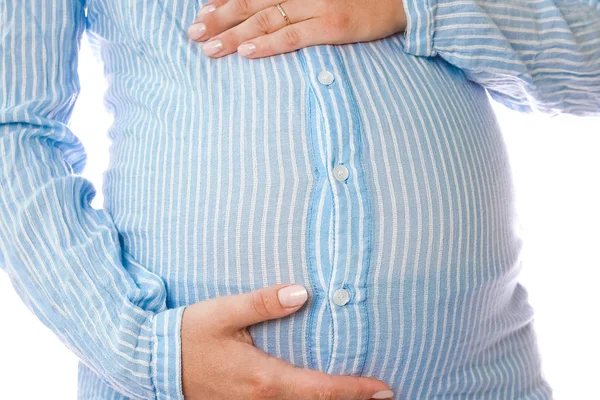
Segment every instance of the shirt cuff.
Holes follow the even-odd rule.
[[[162,311],[154,315],[152,327],[154,339],[154,343],[152,363],[153,377],[157,400],[184,400],[182,388],[181,347],[181,325],[183,312],[186,306],[179,307]]]
[[[434,28],[433,7],[438,2],[435,0],[402,0],[404,9],[406,14],[407,26],[404,35],[404,51],[409,54],[417,56],[421,56],[432,57],[437,55],[437,51],[433,47],[433,34]]]

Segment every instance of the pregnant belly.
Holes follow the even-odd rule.
[[[295,95],[308,101],[291,112],[300,114],[309,109],[308,128],[295,118],[263,125],[250,121],[232,125],[210,118],[184,136],[181,132],[157,131],[156,140],[139,141],[135,134],[116,135],[116,148],[139,150],[136,166],[114,161],[106,174],[107,202],[121,233],[125,250],[140,263],[163,278],[168,290],[168,306],[174,307],[218,296],[247,292],[276,283],[291,282],[306,285],[310,298],[302,309],[287,317],[250,326],[256,346],[296,365],[333,373],[372,376],[385,380],[406,398],[423,398],[451,393],[480,393],[503,386],[515,388],[517,380],[540,379],[527,294],[516,281],[521,243],[516,233],[511,173],[502,137],[482,89],[459,81],[450,84],[453,95],[436,96],[436,83],[422,89],[423,110],[428,100],[437,102],[436,112],[430,115],[400,101],[387,119],[376,119],[376,110],[361,110],[365,128],[350,161],[335,169],[327,145],[330,131],[324,130],[326,111],[300,87]]]

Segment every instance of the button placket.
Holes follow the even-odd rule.
[[[347,259],[357,252],[365,252],[368,241],[364,240],[367,230],[358,230],[361,215],[366,219],[368,215],[360,212],[363,208],[366,212],[367,199],[360,190],[363,184],[360,160],[359,138],[361,127],[351,86],[344,81],[349,78],[342,58],[335,49],[331,52],[327,49],[318,46],[314,46],[305,51],[312,56],[306,59],[308,70],[312,72],[312,77],[309,81],[315,95],[316,104],[323,117],[321,126],[316,131],[320,138],[314,142],[323,145],[321,166],[328,166],[326,186],[329,185],[326,205],[329,200],[331,209],[325,208],[321,214],[321,218],[329,217],[329,212],[333,212],[333,225],[321,224],[321,237],[331,237],[326,246],[333,246],[333,261],[327,266],[330,273],[324,276],[328,287],[325,299],[330,303],[330,314],[329,318],[334,335],[327,362],[323,366],[328,373],[340,373],[343,366],[335,361],[344,358],[348,351],[340,337],[343,327],[351,327],[358,332],[356,349],[351,349],[359,361],[356,368],[362,368],[365,359],[367,338],[366,325],[362,322],[367,318],[364,303],[365,297],[363,279],[355,275],[360,271],[367,271],[356,264],[364,263],[367,257],[354,263]],[[324,231],[324,225],[329,230]]]

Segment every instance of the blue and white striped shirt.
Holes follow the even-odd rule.
[[[397,399],[462,398],[549,399],[552,391],[542,375],[526,290],[517,282],[521,263],[510,167],[502,135],[485,93],[514,110],[600,116],[600,3],[596,1],[532,1],[407,0],[404,5],[408,19],[407,32],[364,43],[313,46],[285,54],[253,60],[233,55],[209,59],[185,34],[200,6],[197,0],[146,1],[134,0],[0,0],[0,263],[27,307],[79,357],[79,399],[181,399],[180,322],[184,306],[217,296],[247,292],[273,284],[291,282],[306,285],[310,300],[294,315],[250,326],[256,346],[293,364],[330,373],[372,376],[389,383]],[[104,209],[90,207],[96,188],[81,175],[87,152],[67,125],[78,93],[77,62],[79,40],[85,30],[104,63],[109,86],[104,103],[114,115],[110,164],[104,176]]]

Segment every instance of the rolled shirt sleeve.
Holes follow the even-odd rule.
[[[440,57],[463,71],[466,78],[485,87],[492,98],[512,109],[523,112],[536,111],[552,115],[565,113],[582,116],[600,116],[600,4],[597,0],[577,1],[480,1],[458,0],[404,0],[404,9],[407,15],[407,27],[404,33],[404,51],[409,54],[426,57]]]
[[[181,361],[181,332],[180,330],[182,317],[185,306],[170,309],[157,313],[153,320],[154,324],[153,330],[154,340],[154,347],[153,351],[155,363],[153,367],[154,375],[153,377],[155,385],[157,399],[184,399],[182,392]]]
[[[77,0],[45,0],[26,5],[14,0],[1,0],[0,8],[0,266],[7,273],[16,292],[31,311],[71,350],[92,370],[123,395],[136,399],[183,399],[181,384],[181,320],[185,306],[168,310],[165,284],[161,278],[144,267],[121,248],[118,231],[108,211],[93,209],[90,204],[96,192],[91,182],[80,175],[86,163],[86,154],[81,142],[67,126],[79,89],[77,58],[81,36],[85,27],[85,3]]]

